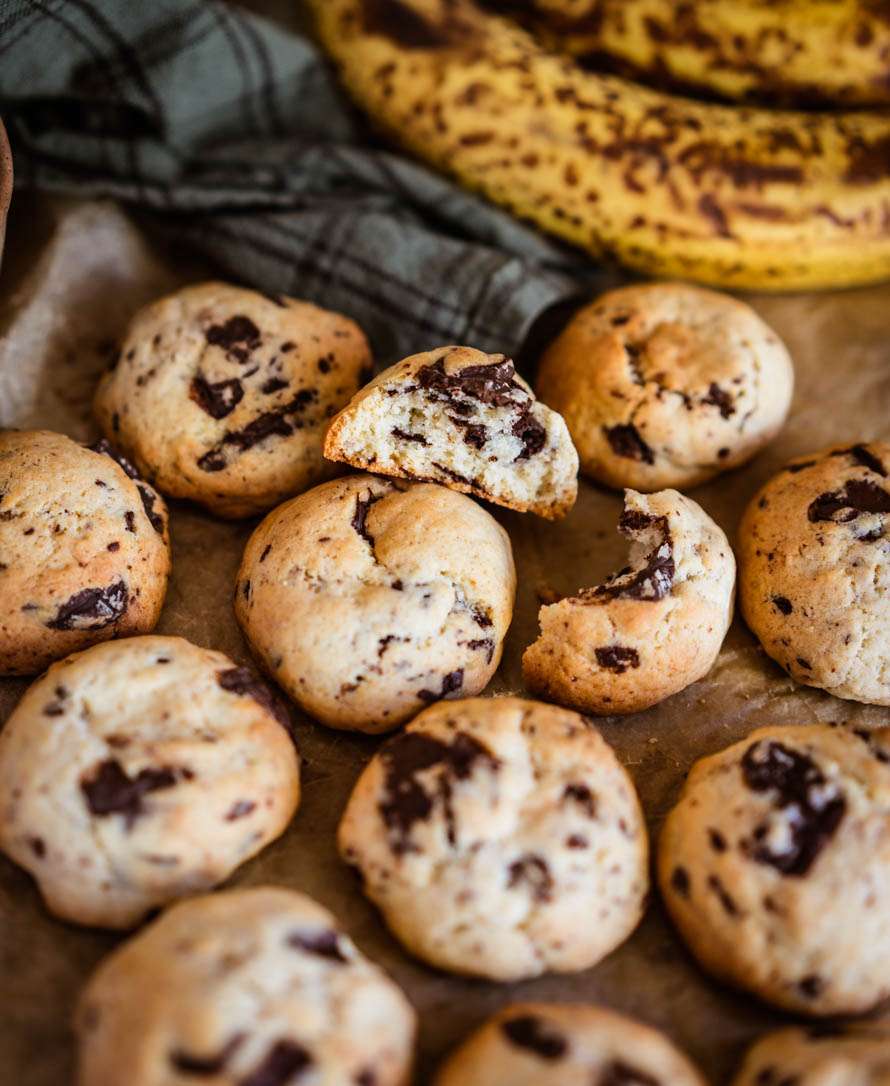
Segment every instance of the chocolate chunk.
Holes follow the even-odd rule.
[[[275,305],[281,308],[287,308],[287,301],[283,296],[275,292],[267,291],[259,291],[259,293],[270,301]]]
[[[565,787],[562,798],[564,800],[571,799],[577,802],[584,808],[585,812],[589,818],[594,818],[596,814],[596,801],[595,797],[587,785],[582,783],[571,783]]]
[[[816,461],[814,460],[809,460],[789,465],[784,469],[791,474],[795,474],[815,465]]]
[[[485,630],[493,627],[493,621],[487,614],[477,607],[470,607],[475,623]]]
[[[216,419],[220,419],[230,414],[242,399],[244,394],[243,386],[240,380],[236,378],[210,383],[200,375],[193,378],[189,388],[189,397],[206,413]]]
[[[27,840],[29,846],[36,857],[40,859],[44,858],[46,854],[46,846],[44,840],[39,837],[29,837]]]
[[[716,893],[726,913],[731,916],[738,916],[740,911],[734,900],[729,894],[719,877],[715,875],[710,875],[708,879],[708,887]]]
[[[191,779],[192,773],[188,770],[178,770],[167,766],[143,769],[133,778],[129,778],[119,762],[113,759],[99,763],[92,777],[81,780],[81,788],[91,813],[98,816],[123,813],[128,829],[143,812],[142,798],[146,793],[172,787],[181,779]]]
[[[759,740],[748,748],[742,760],[742,775],[747,786],[754,791],[770,793],[775,809],[786,811],[790,838],[788,847],[775,852],[769,840],[768,826],[764,824],[756,828],[750,840],[744,844],[746,852],[757,862],[772,865],[785,875],[799,877],[805,875],[817,857],[836,831],[846,811],[846,800],[836,785],[829,783],[816,764],[808,757],[778,742]]]
[[[133,464],[114,446],[106,439],[104,438],[90,446],[90,450],[107,456],[116,462],[131,479],[138,480],[142,478],[139,472]]]
[[[524,882],[530,886],[535,901],[542,903],[548,902],[552,899],[553,879],[547,862],[540,856],[528,854],[511,864],[508,870],[509,874],[508,887],[514,887]]]
[[[792,612],[793,608],[791,603],[785,596],[773,596],[772,601],[779,611],[786,616]]]
[[[608,1063],[602,1070],[595,1086],[661,1086],[657,1078],[622,1061],[615,1061]]]
[[[522,399],[528,399],[528,395],[515,381],[515,370],[512,360],[497,354],[497,361],[484,365],[466,367],[454,374],[445,374],[443,355],[434,363],[422,368],[417,374],[418,385],[426,391],[447,399],[463,396],[494,406],[503,406],[517,402],[517,392]]]
[[[647,464],[654,464],[654,454],[647,444],[643,440],[636,428],[631,422],[610,427],[603,427],[603,431],[610,446],[616,455],[625,458],[643,462]]]
[[[879,761],[886,764],[890,763],[890,753],[884,748],[879,745],[875,736],[865,729],[852,729],[852,733],[859,738],[864,741],[869,748],[871,754]]]
[[[437,797],[441,799],[449,825],[454,824],[451,809],[452,780],[465,780],[470,776],[477,761],[494,773],[501,763],[476,739],[464,733],[457,733],[450,743],[419,732],[405,732],[388,741],[380,750],[385,776],[384,795],[379,804],[380,813],[390,834],[393,849],[397,854],[411,850],[410,834],[414,823],[428,818]],[[436,792],[428,793],[417,778],[420,773],[438,766]]]
[[[640,663],[638,652],[634,649],[618,645],[602,647],[596,647],[595,652],[596,661],[601,668],[611,670],[621,675],[630,668],[638,668]]]
[[[673,871],[670,878],[670,883],[673,889],[684,898],[689,898],[690,882],[688,874],[685,868],[678,866]]]
[[[366,526],[366,519],[371,506],[383,496],[378,496],[369,491],[367,497],[363,499],[360,495],[356,495],[355,511],[350,525],[362,538],[366,540],[373,549],[374,540]]]
[[[222,689],[238,695],[250,697],[264,708],[281,723],[292,737],[294,737],[290,715],[286,706],[282,699],[248,667],[236,667],[217,673],[217,680]]]
[[[447,696],[449,693],[461,690],[463,682],[463,669],[461,668],[447,674],[443,678],[441,692],[438,694],[428,690],[420,690],[417,696],[423,701],[427,703],[431,703]]]
[[[123,580],[104,588],[86,588],[76,593],[65,603],[59,607],[55,618],[45,624],[48,628],[60,630],[96,630],[104,628],[116,622],[125,614],[128,604],[128,589]]]
[[[208,473],[223,470],[226,465],[226,461],[224,453],[221,448],[215,447],[199,458],[197,464],[200,469]]]
[[[799,666],[807,670],[812,670],[812,666],[806,659],[799,657],[795,660]]]
[[[523,446],[520,453],[515,457],[515,461],[527,459],[541,451],[546,444],[547,439],[545,427],[533,416],[530,409],[526,409],[520,416],[514,424],[511,433],[521,440]]]
[[[715,851],[722,852],[726,851],[727,847],[727,843],[725,837],[718,831],[712,828],[711,827],[708,831],[709,839],[711,846]]]
[[[127,531],[133,534],[137,534],[135,524],[135,514],[131,511],[126,511],[124,516],[126,528]]]
[[[734,414],[736,410],[732,396],[725,390],[720,387],[716,382],[712,382],[709,387],[708,395],[700,401],[704,404],[712,405],[718,407],[721,415],[724,419],[728,419]]]
[[[260,557],[259,562],[262,563],[266,558],[271,551],[272,548],[272,544],[268,544],[264,549]]]
[[[245,343],[251,349],[257,346],[260,340],[260,331],[251,319],[241,314],[230,318],[222,325],[213,325],[208,328],[205,334],[205,338],[208,344],[218,346],[228,351],[237,344]]]
[[[287,1039],[283,1039],[276,1042],[270,1050],[261,1064],[249,1075],[239,1080],[237,1086],[289,1086],[314,1064],[312,1058],[307,1050],[297,1042]]]
[[[462,483],[471,487],[475,485],[473,481],[469,479],[465,476],[438,462],[432,462],[432,466],[437,469],[449,478],[456,482]]]
[[[495,650],[495,643],[493,639],[489,638],[483,639],[476,639],[468,641],[467,645],[472,651],[486,650],[486,662],[490,663],[493,658]]]
[[[253,812],[256,808],[256,803],[249,800],[240,800],[235,802],[225,816],[225,821],[234,821],[246,816]]]
[[[290,401],[273,411],[262,414],[240,430],[226,432],[219,443],[198,459],[197,463],[201,470],[212,472],[218,471],[226,466],[224,451],[225,446],[232,446],[241,451],[246,451],[270,436],[290,436],[296,427],[303,424],[288,420],[288,416],[296,416],[302,414],[307,406],[317,401],[318,393],[316,389],[303,388]]]
[[[204,1076],[218,1075],[224,1070],[228,1062],[245,1039],[245,1034],[239,1033],[232,1037],[220,1051],[214,1055],[202,1057],[193,1055],[180,1049],[173,1052],[170,1057],[170,1063],[177,1070],[183,1073]]]
[[[488,432],[487,427],[479,423],[472,423],[456,414],[452,414],[448,417],[457,427],[463,430],[463,443],[480,450],[488,440]]]
[[[426,447],[429,443],[425,437],[421,434],[407,432],[398,428],[394,428],[391,432],[393,436],[405,441],[417,443]]]
[[[817,975],[813,974],[804,977],[798,983],[798,988],[805,997],[813,999],[816,998],[824,991],[825,985],[824,980]]]
[[[883,477],[887,477],[887,473],[880,459],[871,453],[864,445],[859,444],[842,451],[842,452],[851,456],[855,462],[875,473]]]
[[[300,933],[292,933],[287,939],[288,945],[318,956],[343,963],[347,962],[347,958],[343,954],[339,945],[339,935],[336,931],[331,930],[311,935],[304,935]]]
[[[672,553],[671,538],[666,517],[653,518],[644,515],[645,521],[631,520],[628,516],[623,517],[619,527],[628,534],[656,526],[662,534],[662,541],[646,556],[646,564],[639,570],[623,570],[587,594],[581,593],[582,598],[589,597],[626,598],[657,601],[669,594],[672,588],[675,565]]]
[[[808,518],[811,522],[828,521],[843,523],[853,520],[863,513],[883,513],[890,512],[890,493],[869,480],[849,480],[843,489],[821,495],[808,506]]]
[[[560,1059],[567,1050],[567,1042],[554,1028],[540,1018],[532,1015],[525,1015],[509,1019],[501,1023],[501,1030],[513,1045],[530,1050],[544,1060],[552,1061]]]
[[[287,387],[289,382],[281,377],[270,377],[261,387],[261,393],[268,395]]]
[[[376,1086],[377,1080],[376,1074],[372,1068],[362,1068],[356,1075],[354,1080],[357,1086]]]

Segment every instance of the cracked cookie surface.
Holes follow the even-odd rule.
[[[767,653],[798,682],[819,687],[836,696],[873,704],[890,705],[890,657],[886,648],[890,634],[890,446],[882,441],[833,447],[791,462],[762,488],[747,506],[738,531],[740,605],[745,619]]]
[[[190,1086],[207,1081],[217,1086],[287,1086],[304,1080],[318,1086],[406,1086],[410,1072],[416,1015],[403,994],[377,965],[365,958],[339,926],[334,916],[307,896],[286,889],[268,886],[220,892],[174,905],[146,929],[123,944],[100,964],[80,997],[76,1017],[79,1081],[86,1086]]]
[[[890,729],[863,730],[814,724],[758,729],[744,740],[694,764],[678,801],[666,819],[658,845],[658,880],[667,908],[681,935],[706,970],[782,1008],[811,1015],[862,1013],[890,993]]]
[[[581,711],[603,715],[634,712],[652,705],[705,676],[716,659],[732,617],[735,580],[735,559],[724,533],[695,502],[671,489],[647,496],[628,489],[619,529],[633,541],[629,565],[598,586],[540,609],[541,635],[523,654],[523,676],[531,693]]]
[[[793,368],[787,351],[774,331],[746,304],[717,292],[677,282],[629,286],[608,293],[578,312],[543,355],[536,383],[536,394],[564,416],[578,452],[582,472],[614,488],[630,487],[649,492],[668,487],[689,488],[746,461],[776,436],[788,414],[793,388]]]
[[[468,347],[447,346],[404,359],[379,375],[334,418],[325,437],[325,456],[361,468],[405,478],[436,482],[519,511],[531,511],[552,520],[564,517],[574,503],[577,491],[577,456],[563,418],[535,399],[528,386],[518,375],[511,360],[502,355],[488,355]]]
[[[490,1018],[453,1052],[438,1072],[433,1086],[704,1086],[704,1080],[689,1059],[662,1033],[638,1021],[603,1007],[581,1004],[525,1003],[509,1005]]]
[[[37,674],[56,659],[100,641],[150,632],[160,617],[171,567],[166,508],[158,494],[105,441],[89,449],[54,431],[0,431],[0,674]]]
[[[573,972],[591,967],[627,938],[640,919],[648,890],[648,841],[639,803],[630,777],[596,729],[577,714],[526,699],[497,696],[429,707],[380,749],[358,780],[337,833],[340,853],[361,875],[364,892],[380,909],[390,929],[415,955],[444,970],[509,981],[551,972]]]
[[[0,849],[34,876],[47,907],[56,916],[75,923],[116,928],[133,927],[150,910],[179,897],[209,889],[280,834],[291,819],[299,800],[299,759],[289,731],[290,723],[283,704],[249,669],[237,666],[227,657],[177,637],[145,636],[100,644],[57,663],[29,688],[0,733]]]
[[[441,486],[357,474],[326,483],[277,508],[261,523],[248,542],[235,585],[235,614],[261,666],[312,716],[331,727],[371,732],[388,731],[438,698],[478,694],[496,671],[512,612],[516,576],[508,537],[499,524],[470,498]]]
[[[822,1086],[829,1081],[840,1086],[883,1086],[890,1073],[890,1030],[886,1023],[861,1022],[836,1025],[817,1025],[813,1027],[792,1027],[775,1031],[759,1039],[748,1051],[740,1068],[732,1082],[732,1086]]]
[[[291,298],[210,282],[187,287],[146,307],[134,317],[118,356],[99,384],[94,404],[101,428],[167,496],[195,500],[217,515],[235,518],[260,514],[284,499],[334,474],[322,453],[323,429],[373,371],[367,340],[357,325],[346,317]]]

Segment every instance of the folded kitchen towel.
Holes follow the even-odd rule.
[[[351,315],[366,329],[381,363],[449,342],[466,343],[487,351],[515,352],[536,318],[552,305],[593,289],[601,273],[587,257],[543,236],[428,169],[382,147],[339,92],[333,72],[312,41],[221,0],[0,0],[0,109],[13,149],[17,188],[34,187],[58,193],[119,199],[152,227],[199,249],[233,280],[302,297]]]

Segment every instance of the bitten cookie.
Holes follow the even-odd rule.
[[[159,620],[171,567],[166,507],[156,492],[138,477],[132,466],[118,459],[105,441],[90,450],[59,434],[48,431],[0,431],[0,674],[36,674],[56,659],[100,641],[149,632]]]
[[[409,1079],[416,1014],[396,984],[360,953],[329,912],[304,895],[274,886],[216,893],[177,904],[101,962],[80,997],[76,1018],[79,1086],[190,1086],[207,1081],[216,1086],[283,1086],[304,1081],[319,1086],[404,1086]]]
[[[133,320],[118,357],[99,384],[95,401],[97,417],[105,432],[167,496],[195,500],[217,515],[236,518],[264,512],[285,498],[328,477],[333,471],[322,455],[323,432],[329,420],[371,374],[372,360],[366,339],[356,324],[345,317],[281,295],[268,295],[213,281],[186,288],[141,310]]]
[[[735,558],[723,532],[697,504],[672,489],[647,496],[628,490],[619,529],[633,541],[628,566],[597,587],[581,590],[578,595],[540,608],[541,636],[523,655],[523,676],[531,693],[584,712],[599,714],[628,713],[647,708],[705,676],[716,659],[732,617],[735,577]]]
[[[434,1086],[704,1086],[704,1080],[694,1066],[662,1033],[635,1020],[597,1005],[529,1003],[509,1005],[488,1020],[447,1059],[434,1080]]]
[[[666,905],[683,938],[706,970],[783,1008],[812,1015],[863,1013],[890,992],[890,729],[864,731],[814,724],[759,729],[742,741],[693,765],[679,800],[666,819],[658,847],[658,878]]]
[[[299,800],[299,763],[285,708],[249,669],[237,666],[226,656],[175,637],[147,636],[99,645],[57,663],[30,687],[0,733],[0,849],[34,876],[49,911],[69,922],[114,928],[133,927],[154,907],[213,886],[284,831]]]
[[[649,492],[667,487],[688,488],[747,461],[779,432],[789,411],[793,388],[793,369],[788,352],[775,333],[749,306],[726,295],[680,283],[656,283],[622,288],[608,293],[580,311],[543,355],[536,384],[537,395],[565,417],[584,473],[614,488],[630,487]]]
[[[331,727],[370,732],[389,731],[435,699],[479,694],[496,670],[512,614],[515,574],[509,538],[499,524],[472,500],[447,488],[360,474],[325,483],[273,511],[256,530],[247,545],[236,582],[234,610],[251,648],[267,672],[312,716]]]
[[[648,841],[640,806],[630,777],[595,728],[576,714],[523,698],[480,698],[428,708],[379,750],[358,780],[340,824],[338,839],[341,855],[361,876],[364,892],[379,907],[388,926],[410,951],[433,965],[452,972],[508,981],[550,972],[573,972],[591,967],[626,939],[640,921],[648,890]]]
[[[886,1022],[823,1026],[819,1025],[808,1028],[793,1027],[779,1030],[764,1036],[750,1048],[731,1086],[827,1086],[884,1086],[890,1076],[890,1029]]]
[[[522,512],[531,511],[549,519],[561,519],[573,505],[577,494],[578,459],[563,418],[535,399],[528,385],[517,375],[512,361],[502,355],[488,355],[468,347],[449,346],[409,357],[384,371],[354,397],[351,403],[333,419],[325,438],[325,457],[388,475],[436,482]]]
[[[738,530],[740,606],[745,619],[768,654],[797,681],[823,689],[836,696],[873,704],[890,705],[890,675],[887,668],[890,638],[890,561],[886,547],[890,532],[890,444],[877,442],[832,448],[792,462],[765,485],[748,506]]]

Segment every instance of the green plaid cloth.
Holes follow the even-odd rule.
[[[539,313],[597,284],[597,268],[581,255],[543,236],[421,166],[378,147],[339,91],[328,65],[313,43],[221,0],[0,0],[0,111],[12,142],[17,188],[36,187],[57,193],[116,198],[140,213],[149,226],[200,249],[231,279],[304,298],[354,316],[369,335],[382,362],[449,342],[466,343],[487,351],[515,352]]]

